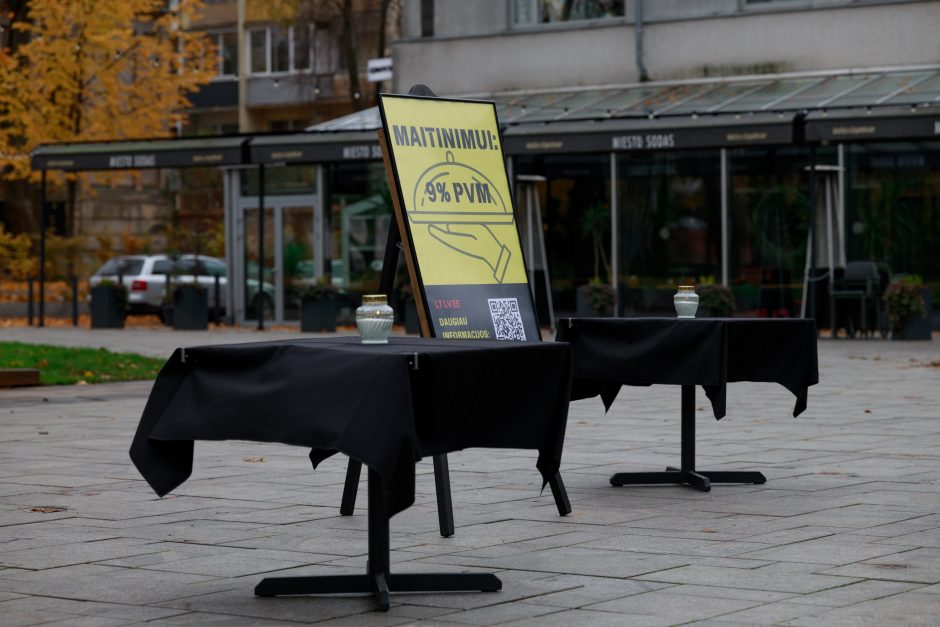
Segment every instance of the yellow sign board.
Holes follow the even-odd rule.
[[[538,339],[538,330],[514,213],[495,110],[492,102],[382,95],[380,101],[386,145],[389,150],[405,228],[419,282],[424,291],[426,311],[436,335],[447,337],[508,339]]]

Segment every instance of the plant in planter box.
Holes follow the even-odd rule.
[[[123,328],[127,307],[127,289],[123,284],[106,278],[91,288],[91,328]]]
[[[728,286],[712,283],[697,286],[696,291],[699,296],[699,303],[696,316],[702,318],[731,317],[735,310],[735,299],[731,290]]]
[[[613,314],[613,310],[615,298],[614,289],[609,284],[603,283],[598,279],[593,279],[587,286],[587,296],[593,311],[596,315],[609,316]]]
[[[892,332],[892,338],[897,339],[931,339],[930,321],[927,316],[927,311],[924,295],[925,289],[922,284],[920,277],[916,275],[910,275],[899,281],[892,282],[885,291],[885,304]]]
[[[301,307],[300,311],[301,331],[306,332],[331,332],[336,330],[336,322],[338,299],[338,290],[333,286],[329,277],[320,277],[314,283],[309,285],[301,291]]]
[[[605,243],[610,226],[610,206],[600,203],[584,209],[581,221],[581,232],[583,236],[590,237],[593,255],[593,278],[585,285],[580,286],[576,291],[578,315],[611,316],[614,312],[615,291],[606,278],[611,276],[612,269],[607,254]]]

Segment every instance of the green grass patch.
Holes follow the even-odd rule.
[[[125,353],[114,353],[105,349],[75,348],[14,342],[0,342],[0,368],[34,368],[40,370],[40,382],[45,385],[75,384],[81,381],[91,384],[124,381],[154,379],[166,360]]]

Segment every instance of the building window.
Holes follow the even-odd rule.
[[[249,31],[251,56],[251,74],[285,73],[309,71],[312,65],[313,53],[313,25],[306,27],[273,27]]]
[[[215,36],[218,52],[218,76],[225,77],[237,76],[238,72],[238,37],[235,31],[218,32]]]
[[[623,18],[625,10],[625,0],[513,0],[513,21],[515,25],[522,26],[583,20]]]
[[[250,69],[252,74],[268,73],[269,69],[268,58],[268,29],[257,29],[249,31]]]
[[[272,72],[286,72],[290,71],[290,35],[289,30],[282,27],[272,27],[270,31],[271,46]]]
[[[292,49],[292,55],[293,70],[298,71],[309,70],[311,67],[312,49],[313,33],[313,26],[309,25],[307,28],[299,27],[291,27]]]

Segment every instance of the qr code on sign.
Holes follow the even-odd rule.
[[[526,337],[517,298],[498,298],[487,300],[497,340],[505,340],[526,341]]]

